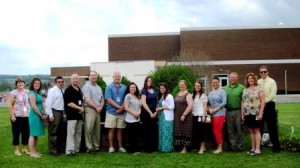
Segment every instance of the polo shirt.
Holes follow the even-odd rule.
[[[238,83],[234,85],[230,85],[230,84],[224,87],[225,92],[227,93],[227,103],[226,107],[228,111],[232,110],[236,110],[241,108],[241,103],[243,91],[244,90],[244,86],[242,84]]]
[[[106,100],[111,99],[117,104],[120,106],[124,105],[123,104],[126,90],[126,86],[124,84],[120,84],[119,87],[116,87],[116,86],[113,82],[107,86],[105,92],[105,98]],[[120,113],[118,113],[116,112],[116,108],[108,103],[108,101],[107,100],[106,107],[106,111],[110,114],[115,115],[120,114],[124,114],[124,112]]]
[[[71,107],[67,104],[72,102],[78,106],[82,106],[83,102],[83,97],[80,88],[78,87],[79,90],[78,91],[71,86],[73,85],[70,85],[65,91],[64,96],[65,106],[65,110],[67,118],[67,120],[81,120],[83,119],[83,115],[81,113],[80,114],[78,109],[71,108]]]
[[[262,87],[265,94],[266,99],[265,100],[266,103],[273,101],[275,101],[275,99],[277,91],[277,85],[274,79],[270,78],[271,77],[267,77],[264,79],[262,78],[258,80],[258,85]]]

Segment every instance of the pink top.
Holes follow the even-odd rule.
[[[16,118],[17,117],[28,117],[29,113],[30,105],[29,106],[28,90],[24,90],[24,92],[21,92],[16,89],[10,92],[10,96],[12,96],[13,97],[15,102],[14,101],[13,108],[13,112]]]

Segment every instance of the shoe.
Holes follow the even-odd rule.
[[[17,156],[21,156],[22,155],[19,151],[15,151],[14,154]]]
[[[202,154],[207,150],[205,149],[200,149],[198,153],[201,154]]]
[[[108,152],[111,153],[115,152],[115,149],[112,147],[110,147]]]
[[[184,154],[188,152],[186,150],[182,150],[181,153]]]
[[[31,153],[26,149],[22,149],[22,152],[29,155]]]
[[[136,152],[132,154],[137,155],[141,153],[139,152]]]
[[[86,152],[89,154],[95,154],[94,150],[92,149],[88,149]]]
[[[53,151],[50,151],[50,155],[57,156],[60,154],[55,150],[51,150]]]
[[[71,152],[66,155],[68,156],[75,156],[75,153],[73,152]]]
[[[119,151],[123,153],[127,152],[126,151],[122,146],[120,149],[119,147]]]
[[[250,155],[255,152],[251,150],[250,150],[246,152],[248,153],[246,154]]]
[[[100,152],[100,149],[99,148],[95,148],[94,151],[95,152]]]
[[[222,153],[222,150],[217,150],[213,151],[214,154],[218,154]]]
[[[30,157],[35,158],[40,158],[41,156],[37,154],[30,154]]]
[[[251,156],[257,156],[261,154],[261,153],[254,152],[252,153],[248,154]]]

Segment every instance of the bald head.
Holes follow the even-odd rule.
[[[72,74],[71,77],[71,84],[74,86],[78,86],[79,81],[79,77],[78,74]]]
[[[113,73],[113,82],[116,84],[120,84],[121,80],[121,75],[119,71],[117,71]]]
[[[229,76],[230,84],[233,85],[237,84],[238,80],[238,74],[235,72],[231,72]]]

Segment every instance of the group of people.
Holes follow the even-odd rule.
[[[106,114],[104,127],[108,129],[108,152],[112,153],[116,151],[115,147],[118,146],[118,151],[137,154],[141,152],[150,153],[155,151],[166,152],[171,152],[178,148],[185,154],[193,146],[198,146],[200,155],[206,151],[205,138],[206,131],[212,131],[215,139],[216,147],[213,153],[217,154],[223,152],[223,129],[225,122],[231,151],[243,151],[243,131],[242,124],[248,127],[251,140],[251,148],[247,153],[253,156],[259,155],[261,151],[261,132],[266,121],[274,152],[278,152],[280,148],[278,136],[278,124],[274,101],[277,91],[276,82],[268,76],[268,70],[266,66],[260,66],[261,79],[257,80],[257,76],[253,73],[248,73],[245,78],[245,86],[238,82],[238,74],[234,72],[230,73],[229,78],[230,83],[222,89],[218,76],[212,78],[211,89],[207,97],[203,90],[203,84],[199,81],[195,81],[192,94],[188,90],[186,80],[180,80],[178,84],[179,90],[175,98],[170,94],[170,90],[166,83],[160,83],[157,89],[153,87],[153,80],[149,75],[145,79],[143,87],[141,91],[133,81],[127,86],[121,84],[121,72],[113,72],[113,82],[106,87],[104,95],[96,80],[98,75],[96,71],[90,71],[88,80],[81,89],[79,85],[79,77],[76,73],[71,75],[71,84],[64,90],[64,80],[61,76],[55,77],[55,86],[48,91],[47,98],[43,98],[41,94],[42,82],[37,78],[32,79],[28,92],[25,88],[25,81],[20,77],[15,82],[17,89],[10,92],[9,105],[12,126],[14,153],[19,156],[25,153],[35,158],[42,156],[37,150],[38,137],[45,134],[44,122],[49,122],[48,134],[50,155],[57,155],[61,153],[72,156],[79,152],[82,134],[82,125],[84,125],[85,148],[87,153],[94,153],[100,150],[100,135],[101,131],[100,120],[100,113],[106,104]],[[66,114],[67,124],[67,132],[62,132],[64,114]],[[123,131],[125,127],[127,133],[126,146],[123,146]],[[22,138],[22,153],[18,149],[20,133]],[[207,122],[211,123],[212,130],[208,130],[205,126]],[[142,147],[139,146],[139,137],[141,132]],[[26,149],[29,141],[30,152]],[[117,145],[114,144],[116,135]]]

